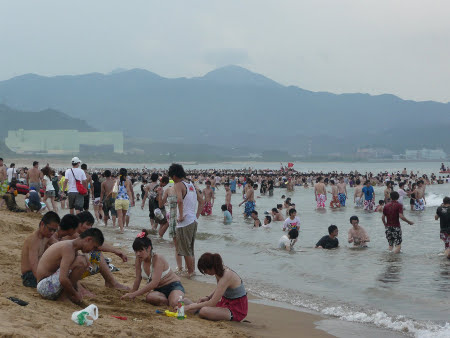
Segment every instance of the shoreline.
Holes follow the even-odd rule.
[[[83,300],[82,307],[69,302],[43,300],[34,289],[23,287],[20,275],[20,258],[22,245],[25,238],[37,228],[41,215],[12,213],[3,209],[0,213],[0,228],[4,235],[1,240],[0,257],[2,268],[0,272],[0,317],[2,321],[0,335],[23,336],[30,336],[33,331],[41,335],[62,336],[109,336],[118,335],[141,336],[208,337],[212,336],[225,337],[333,337],[329,334],[317,328],[315,323],[327,317],[304,312],[249,302],[249,314],[246,319],[251,323],[210,322],[193,316],[183,322],[155,313],[156,307],[146,303],[140,298],[130,302],[119,300],[122,292],[104,287],[104,282],[100,275],[91,276],[82,281],[83,285],[96,294],[96,298]],[[71,314],[90,304],[96,304],[99,309],[99,319],[90,327],[79,326],[71,321]],[[128,263],[123,263],[116,255],[106,254],[120,270],[114,274],[118,281],[130,286],[134,280],[134,259],[130,255]],[[195,300],[214,289],[215,285],[203,282],[182,278],[182,282],[187,291],[186,297]],[[22,307],[6,299],[12,296],[30,302],[28,306]],[[112,315],[125,316],[129,319],[124,321],[113,318]]]

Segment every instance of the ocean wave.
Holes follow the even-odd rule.
[[[268,291],[260,285],[256,286],[248,286],[249,291],[256,295],[266,299],[287,303],[303,309],[310,310],[345,321],[371,325],[381,328],[389,329],[401,333],[419,338],[439,338],[450,337],[450,323],[446,323],[442,325],[429,321],[418,321],[400,315],[392,316],[384,312],[373,309],[362,309],[348,304],[344,305],[329,306],[329,301],[310,295],[305,294],[301,295],[297,292],[285,290],[277,290],[277,292]]]
[[[443,198],[446,196],[444,195],[433,193],[427,193],[425,199],[426,197],[426,206],[429,207],[435,207],[440,206],[443,202]]]

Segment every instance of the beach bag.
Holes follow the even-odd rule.
[[[87,195],[88,191],[87,190],[84,186],[81,181],[77,180],[72,169],[71,170],[73,175],[76,182],[76,187],[79,194],[83,195]]]
[[[119,190],[118,181],[116,180],[112,190],[112,197],[115,198],[117,197]]]
[[[72,317],[72,321],[73,321],[78,324],[84,326],[91,326],[95,320],[99,319],[98,318],[98,309],[96,305],[92,304],[86,308],[80,311],[77,311],[73,312]]]

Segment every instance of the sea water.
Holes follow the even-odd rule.
[[[265,299],[273,300],[349,322],[355,322],[387,329],[410,336],[429,337],[450,337],[450,260],[441,255],[445,246],[439,238],[439,221],[434,220],[436,209],[442,202],[443,197],[450,195],[450,184],[427,186],[426,195],[427,205],[425,211],[419,212],[410,211],[409,199],[405,199],[405,216],[416,224],[410,226],[402,221],[403,241],[401,254],[389,253],[380,213],[369,212],[355,208],[353,201],[353,189],[348,187],[347,206],[333,211],[328,206],[329,194],[326,211],[317,211],[313,188],[296,187],[294,192],[288,194],[285,189],[275,189],[273,197],[265,196],[256,199],[256,209],[262,222],[265,211],[270,211],[278,203],[282,203],[281,194],[291,198],[296,205],[297,215],[301,221],[299,238],[293,253],[277,249],[279,239],[283,235],[282,222],[272,222],[272,229],[252,228],[252,221],[243,218],[243,207],[237,207],[242,200],[242,189],[232,195],[233,221],[230,225],[223,225],[223,216],[220,207],[225,201],[223,185],[217,191],[212,216],[200,217],[195,245],[196,258],[205,252],[216,252],[221,254],[225,263],[242,277],[248,291]],[[429,174],[436,171],[440,163],[366,163],[362,164],[330,163],[309,163],[302,166],[296,163],[296,170],[307,171],[311,170],[327,172],[331,170],[347,172],[355,169],[361,172],[386,170],[395,172],[404,168]],[[107,238],[131,249],[132,238],[144,227],[149,229],[148,206],[142,211],[138,201],[137,206],[131,209],[131,224],[124,237],[107,230]],[[371,238],[367,249],[354,249],[347,242],[347,233],[351,226],[348,219],[356,214]],[[338,225],[340,248],[336,250],[322,250],[313,248],[317,241],[326,234],[329,224]],[[173,267],[175,266],[173,244],[167,232],[162,240],[153,237],[155,249],[165,255]],[[192,165],[191,168],[249,168],[247,164]],[[375,187],[375,201],[382,199],[384,187]],[[278,169],[276,164],[252,164],[253,167]],[[203,276],[195,276],[199,281],[211,281]],[[254,196],[261,196],[257,191]]]

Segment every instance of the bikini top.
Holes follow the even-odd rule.
[[[141,275],[143,280],[147,280],[147,284],[151,282],[152,281],[153,267],[153,261],[152,263],[151,261],[150,270],[150,275],[147,275],[144,268],[144,263],[142,260],[141,265]],[[161,280],[166,277],[169,273],[171,269],[169,265],[169,268],[161,273]],[[152,254],[152,262],[153,260],[153,258],[154,254]]]
[[[247,293],[245,289],[243,282],[241,278],[241,283],[238,287],[234,288],[227,288],[223,295],[223,297],[227,298],[228,299],[235,299],[240,298],[246,295]],[[234,271],[230,269],[230,270],[234,272]]]

